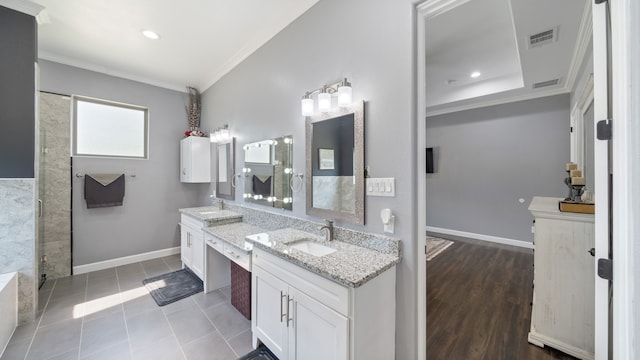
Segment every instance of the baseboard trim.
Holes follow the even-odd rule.
[[[169,248],[145,253],[107,260],[83,265],[73,266],[73,274],[76,275],[110,268],[153,259],[176,254],[180,254],[180,246],[177,247]]]
[[[488,235],[467,232],[461,231],[430,226],[426,226],[426,231],[448,235],[456,236],[478,240],[487,241],[502,244],[520,247],[524,248],[533,249],[533,243],[525,241],[499,237]]]

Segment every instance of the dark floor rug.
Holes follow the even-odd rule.
[[[247,354],[239,358],[238,360],[278,360],[278,359],[268,348],[261,344],[258,348]]]
[[[159,306],[163,306],[203,291],[203,282],[192,272],[185,268],[180,270],[142,280],[149,292]]]

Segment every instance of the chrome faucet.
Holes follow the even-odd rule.
[[[325,225],[324,225],[318,228],[321,230],[327,230],[326,239],[328,241],[332,241],[335,239],[334,236],[334,228],[333,224],[334,222],[330,220],[325,220]]]

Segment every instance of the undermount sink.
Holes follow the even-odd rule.
[[[314,241],[310,239],[304,239],[295,242],[289,245],[289,249],[295,249],[302,252],[318,257],[324,256],[332,253],[336,251],[336,249],[323,245]]]

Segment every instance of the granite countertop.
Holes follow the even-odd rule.
[[[400,257],[335,240],[330,242],[319,236],[295,229],[287,228],[261,234],[259,242],[249,236],[247,240],[253,242],[255,246],[331,280],[348,287],[358,287],[400,262]],[[322,245],[338,250],[325,256],[316,257],[288,246],[302,239],[310,239]]]
[[[238,213],[228,210],[221,210],[216,206],[207,206],[203,207],[186,208],[179,209],[180,213],[188,215],[202,221],[216,221],[227,220],[242,219],[242,215]]]
[[[202,229],[206,232],[236,247],[245,251],[251,251],[253,247],[253,243],[245,241],[247,236],[264,232],[264,229],[250,224],[239,222],[229,224],[213,226]]]

